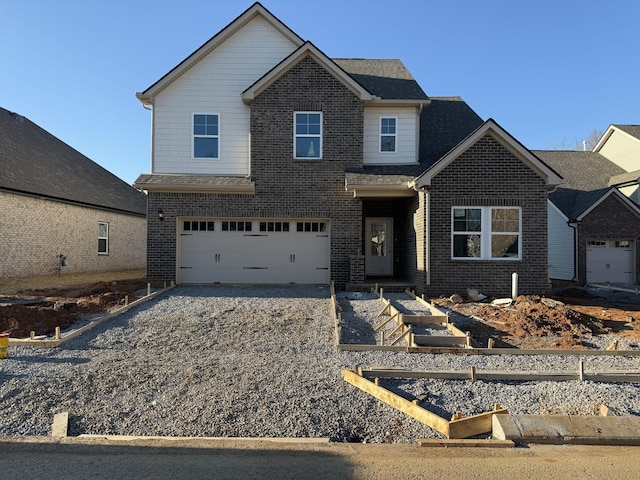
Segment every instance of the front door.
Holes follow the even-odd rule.
[[[389,276],[393,275],[393,218],[386,218],[370,217],[365,219],[365,274],[369,276]]]

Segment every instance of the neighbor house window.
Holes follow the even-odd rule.
[[[521,208],[495,207],[452,208],[452,258],[457,259],[482,259],[486,260],[505,259],[519,260],[521,256]]]
[[[194,158],[219,158],[219,115],[215,114],[193,114],[193,154]]]
[[[104,255],[108,254],[108,249],[109,245],[108,238],[109,224],[106,222],[98,222],[98,254],[104,254]]]
[[[294,157],[297,159],[322,159],[322,112],[294,112],[294,137]]]
[[[395,117],[380,117],[380,152],[396,152],[397,120]]]

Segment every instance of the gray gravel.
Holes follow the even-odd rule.
[[[54,414],[66,411],[70,414],[69,434],[264,437],[327,437],[335,441],[394,442],[413,443],[419,438],[442,438],[441,434],[365,394],[342,380],[339,370],[357,365],[429,370],[491,369],[552,371],[577,369],[580,356],[533,356],[424,355],[382,352],[336,352],[328,287],[233,288],[225,287],[178,287],[109,321],[56,349],[10,346],[8,359],[0,361],[0,435],[49,435]],[[497,382],[380,380],[382,385],[410,399],[419,396],[424,407],[446,418],[458,410],[467,415],[489,411],[496,401],[514,413],[548,413],[593,414],[602,402],[622,414],[640,415],[640,385],[584,382]],[[375,295],[339,293],[343,323],[343,343],[374,343],[372,325],[380,321],[377,315],[383,305]],[[584,357],[586,371],[611,370],[640,371],[640,357]],[[404,311],[418,313],[425,308],[404,296],[387,295]]]

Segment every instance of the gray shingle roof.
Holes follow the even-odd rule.
[[[157,189],[204,190],[253,190],[255,184],[250,178],[209,175],[191,175],[169,174],[141,174],[134,183],[137,187],[150,190]]]
[[[610,179],[608,184],[611,186],[622,186],[626,184],[631,184],[640,182],[640,170],[636,170],[631,172],[626,172],[622,174],[612,176]]]
[[[640,140],[640,125],[614,125],[614,126]]]
[[[18,193],[42,196],[54,200],[75,203],[91,207],[117,211],[139,215],[146,215],[146,196],[71,147],[26,118],[0,107],[0,189],[12,191]]]
[[[378,166],[365,166],[359,169],[350,169],[349,172],[357,172],[369,175],[378,175],[389,176],[388,181],[392,183],[397,183],[393,176],[408,176],[417,177],[457,145],[483,123],[482,119],[459,97],[432,97],[430,103],[421,111],[420,128],[420,140],[419,163],[412,165]]]
[[[428,97],[401,61],[396,59],[331,59],[369,92],[385,100],[428,100]]]
[[[610,178],[626,171],[598,153],[587,151],[555,150],[535,150],[532,152],[562,176],[566,183],[561,187],[584,191],[589,191],[608,187]]]
[[[549,194],[549,198],[563,213],[570,220],[577,218],[610,190],[609,183],[611,177],[625,173],[623,169],[598,153],[587,151],[572,151],[568,150],[536,151],[532,152],[564,177],[566,183],[553,192]]]

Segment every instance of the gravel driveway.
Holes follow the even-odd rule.
[[[54,413],[69,411],[69,434],[265,437],[327,437],[335,441],[397,442],[412,443],[419,438],[438,438],[442,435],[356,389],[342,380],[339,369],[356,366],[387,366],[431,370],[488,369],[553,371],[577,369],[579,357],[428,355],[381,352],[336,352],[328,287],[289,287],[270,288],[178,287],[109,321],[56,349],[10,347],[8,360],[0,360],[0,435],[49,435]],[[638,384],[611,384],[587,382],[487,382],[383,380],[380,384],[407,397],[421,396],[423,406],[445,417],[458,410],[467,415],[488,411],[497,401],[514,413],[556,413],[593,414],[602,402],[623,414],[640,414],[640,390]],[[376,295],[340,293],[344,323],[356,322],[366,330],[382,307]],[[585,370],[640,370],[639,357],[585,357]],[[411,305],[402,299],[402,307],[411,311]]]

